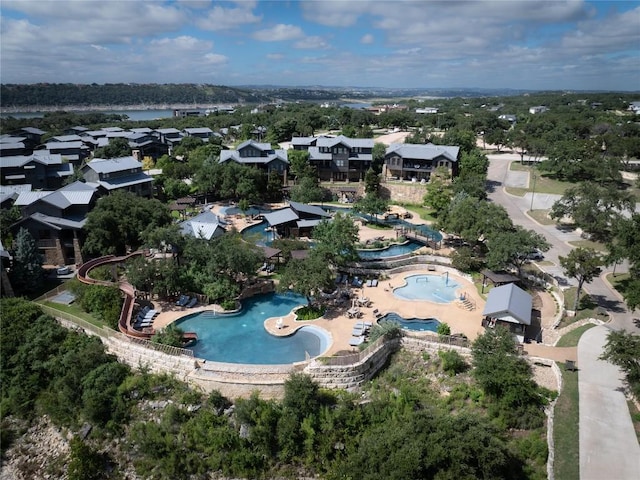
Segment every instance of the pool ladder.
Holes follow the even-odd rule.
[[[463,292],[461,296],[458,300],[457,303],[460,307],[465,309],[469,311],[472,311],[476,309],[476,304],[474,300],[472,300],[466,292]]]

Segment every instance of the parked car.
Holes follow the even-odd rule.
[[[63,267],[58,267],[56,270],[57,275],[66,275],[71,273],[71,269],[67,266],[61,266]]]
[[[534,249],[534,250],[527,254],[526,257],[529,260],[533,260],[535,261],[542,260],[544,257],[543,253],[538,249]]]

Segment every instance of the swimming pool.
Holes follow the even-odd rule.
[[[440,322],[434,318],[420,319],[422,318],[412,318],[406,319],[402,317],[394,312],[390,312],[378,319],[378,323],[387,321],[391,321],[400,324],[401,328],[414,331],[429,331],[436,332]]]
[[[425,300],[437,303],[450,303],[457,298],[456,289],[461,286],[453,280],[449,279],[448,272],[442,275],[427,275],[425,274],[413,275],[405,277],[406,285],[393,290],[393,294],[398,298],[404,300]]]
[[[383,249],[358,250],[359,257],[364,260],[372,260],[393,257],[411,253],[423,246],[424,245],[420,243],[412,240],[401,244],[392,245],[387,248]]]
[[[196,331],[199,340],[191,349],[196,357],[218,362],[252,364],[288,364],[305,360],[307,355],[314,357],[320,355],[329,347],[330,337],[324,330],[313,326],[304,326],[292,335],[287,337],[277,337],[270,334],[264,329],[264,322],[267,318],[288,315],[295,306],[306,304],[305,298],[301,295],[272,293],[253,297],[244,301],[242,311],[234,314],[222,314],[211,311],[204,311],[189,315],[178,321],[176,325],[186,331]]]
[[[263,208],[252,206],[247,210],[243,212],[239,207],[235,206],[227,206],[225,207],[221,207],[220,210],[221,215],[236,215],[240,214],[251,215],[257,215],[263,213],[267,213],[271,211],[271,210]]]

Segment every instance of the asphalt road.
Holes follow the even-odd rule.
[[[490,161],[488,172],[488,179],[489,199],[505,208],[514,223],[535,231],[543,235],[551,245],[551,249],[545,253],[545,259],[555,265],[540,265],[542,269],[557,278],[560,283],[577,284],[574,279],[566,278],[559,264],[558,256],[567,256],[573,247],[567,242],[581,239],[575,231],[562,231],[554,225],[542,225],[536,222],[526,214],[533,203],[534,209],[549,209],[560,196],[537,193],[533,194],[527,193],[524,197],[512,196],[505,192],[504,187],[528,187],[529,175],[525,172],[515,172],[509,170],[509,163],[514,160],[521,160],[518,154],[497,154],[488,156]],[[622,329],[629,332],[640,334],[640,312],[630,313],[621,298],[602,278],[597,278],[583,287],[600,306],[606,309],[612,315],[612,320],[608,325],[614,329]],[[621,272],[625,270],[625,265],[617,267],[616,271]],[[609,267],[602,270],[606,273],[613,269]]]

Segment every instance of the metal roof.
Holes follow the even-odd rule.
[[[210,128],[206,127],[198,127],[196,128],[186,128],[185,127],[184,132],[191,134],[206,133],[213,133],[213,132]]]
[[[494,288],[490,291],[482,315],[513,323],[531,325],[532,296],[513,283],[511,283]]]
[[[190,219],[180,223],[181,231],[183,235],[190,235],[198,238],[202,238],[209,240],[215,236],[221,235],[225,230],[219,221],[218,216],[209,211],[200,214]]]
[[[306,204],[292,201],[290,201],[288,205],[297,212],[301,212],[322,217],[330,217],[331,215],[319,206]]]
[[[267,213],[262,216],[266,219],[270,226],[275,226],[280,225],[298,220],[299,218],[295,211],[290,208],[284,208],[273,212]]]
[[[322,220],[320,219],[303,219],[296,222],[298,228],[305,228],[314,227],[318,225]]]
[[[392,143],[386,150],[385,156],[394,153],[406,159],[428,160],[432,160],[440,156],[444,156],[448,159],[453,162],[457,161],[460,147],[456,146],[449,146],[429,144],[408,144]]]
[[[248,146],[252,146],[262,151],[269,151],[273,149],[270,143],[260,143],[253,140],[247,140],[236,147],[236,150],[240,150]]]
[[[144,173],[140,172],[140,173],[117,178],[113,178],[102,180],[98,182],[101,186],[108,190],[116,189],[134,185],[139,184],[150,183],[154,180],[149,176]]]
[[[142,168],[142,164],[133,157],[129,155],[128,157],[124,157],[109,159],[102,159],[98,158],[93,160],[85,165],[98,173],[111,173],[134,169]]]
[[[72,142],[81,141],[81,137],[79,135],[75,134],[70,134],[68,135],[61,135],[52,137],[50,141],[46,143],[50,143],[59,142],[61,143]]]
[[[20,206],[26,206],[52,193],[53,192],[47,191],[29,191],[27,192],[21,192],[15,202],[15,205]]]

